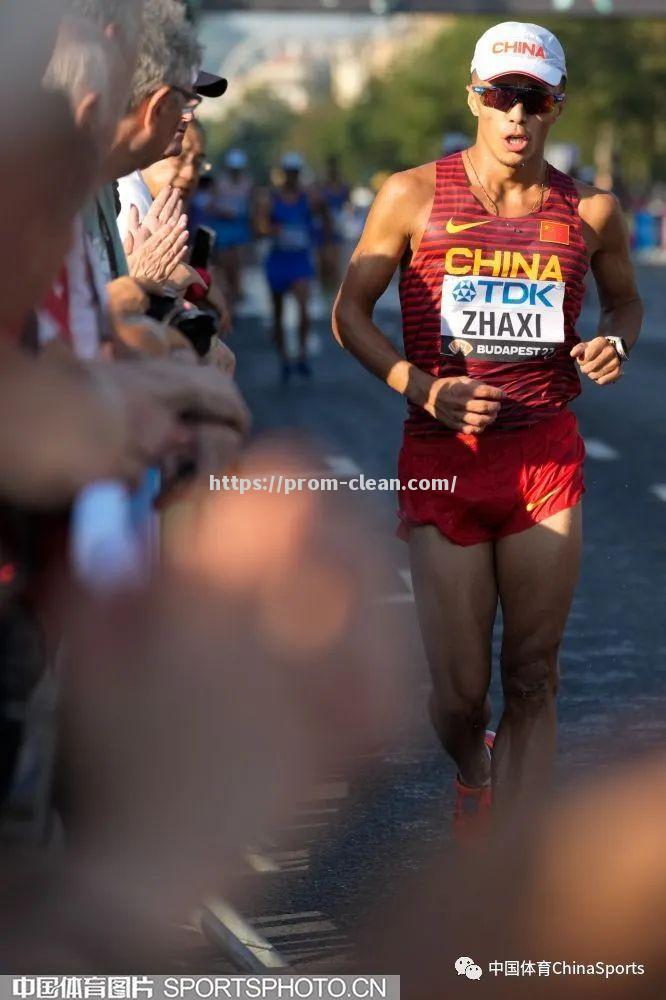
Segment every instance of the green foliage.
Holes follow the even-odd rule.
[[[349,109],[340,109],[329,99],[320,99],[299,117],[265,91],[253,93],[215,132],[216,151],[231,144],[243,145],[263,177],[284,148],[298,148],[315,168],[320,168],[329,153],[338,154],[348,178],[366,181],[377,171],[401,169],[440,156],[442,136],[447,131],[475,132],[475,122],[466,104],[471,54],[478,36],[497,21],[497,17],[461,16],[418,51],[411,49],[380,79],[371,79],[362,97]],[[666,128],[663,111],[666,106],[666,20],[551,17],[542,22],[559,36],[567,53],[569,71],[567,108],[551,134],[552,139],[578,143],[585,163],[593,162],[595,144],[611,125],[622,168],[629,180],[640,184],[666,175]]]
[[[578,142],[587,162],[592,161],[594,145],[603,129],[611,127],[614,133],[616,152],[627,177],[636,182],[664,176],[664,161],[659,152],[659,133],[663,131],[663,110],[666,99],[666,21],[604,19],[589,21],[568,19],[548,26],[558,33],[567,53],[570,70],[567,108],[557,128],[557,138]]]
[[[253,177],[263,184],[268,180],[270,169],[278,162],[280,155],[285,149],[288,136],[298,121],[298,116],[283,102],[275,98],[268,89],[259,88],[247,94],[241,105],[233,109],[229,116],[219,123],[211,123],[207,128],[209,157],[218,161],[227,149],[238,146],[246,152],[253,169]]]

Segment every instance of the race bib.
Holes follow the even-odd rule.
[[[239,218],[245,213],[246,207],[246,199],[232,195],[220,195],[216,202],[216,206],[221,213],[230,218]]]
[[[442,288],[441,319],[442,353],[447,357],[458,354],[477,360],[491,360],[513,362],[548,359],[565,340],[564,317],[565,282],[477,276],[466,278],[445,274]]]
[[[279,233],[276,241],[279,249],[292,251],[308,249],[310,242],[310,235],[308,231],[304,226],[285,224],[280,227]]]

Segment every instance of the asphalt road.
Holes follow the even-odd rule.
[[[666,562],[666,433],[664,415],[666,356],[662,309],[666,268],[639,267],[639,283],[648,312],[642,338],[619,385],[600,389],[589,382],[575,406],[588,450],[584,512],[585,535],[583,570],[561,653],[559,781],[564,784],[607,771],[616,761],[663,743],[666,735],[666,626],[663,615]],[[240,904],[276,946],[293,959],[318,957],[345,947],[347,930],[381,893],[391,893],[402,873],[418,868],[425,852],[448,849],[453,773],[431,732],[424,712],[429,682],[410,594],[406,548],[394,538],[394,497],[377,493],[361,496],[385,531],[386,545],[395,569],[395,590],[387,598],[387,610],[409,634],[414,700],[405,707],[405,725],[392,748],[372,761],[369,773],[350,782],[345,775],[333,776],[318,802],[307,805],[297,823],[274,844],[262,845],[248,884],[257,892]],[[238,354],[238,380],[254,413],[257,432],[288,427],[311,435],[334,468],[356,468],[376,478],[394,476],[403,416],[403,401],[373,378],[333,343],[323,307],[316,325],[314,379],[281,386],[270,342],[264,291],[259,274],[249,274],[247,303],[231,344]],[[377,315],[385,331],[399,343],[400,325],[394,288],[380,304]],[[590,293],[579,329],[584,338],[593,334],[596,320],[595,296]],[[495,723],[501,702],[496,677],[493,682]]]

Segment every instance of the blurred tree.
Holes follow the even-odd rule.
[[[276,165],[282,152],[291,145],[288,140],[297,119],[296,113],[286,104],[271,94],[268,89],[259,88],[246,94],[241,104],[233,108],[221,122],[206,122],[209,155],[214,162],[221,160],[225,151],[233,147],[242,148],[247,154],[255,180],[263,184],[268,180],[270,169]]]
[[[497,21],[497,17],[463,16],[453,22],[415,55],[413,51],[394,63],[389,73],[369,81],[361,98],[350,108],[341,108],[319,94],[305,113],[298,116],[266,91],[254,92],[215,132],[216,151],[231,143],[243,146],[264,175],[283,147],[299,148],[313,167],[320,170],[328,154],[338,154],[346,175],[352,180],[367,182],[377,171],[402,169],[441,155],[443,133],[458,130],[474,136],[476,124],[466,105],[471,55],[479,35]],[[567,53],[569,72],[566,110],[551,134],[553,140],[574,142],[581,148],[582,162],[609,169],[620,167],[627,180],[637,187],[646,186],[654,179],[666,179],[666,20],[553,17],[543,19],[543,23],[560,37]]]
[[[558,127],[559,138],[578,142],[586,162],[595,162],[600,171],[612,170],[614,161],[630,181],[639,185],[660,177],[666,179],[663,141],[664,103],[666,99],[666,23],[662,21],[604,19],[596,22],[568,19],[548,26],[558,33],[567,52],[570,75],[567,108]]]

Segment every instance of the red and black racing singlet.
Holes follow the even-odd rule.
[[[431,216],[419,247],[402,275],[400,285],[405,353],[411,363],[437,377],[468,376],[503,389],[506,395],[492,430],[522,429],[555,414],[580,393],[580,380],[570,352],[579,339],[575,329],[584,294],[584,280],[589,264],[575,186],[570,177],[550,166],[548,195],[540,212],[514,219],[499,218],[487,212],[471,191],[460,152],[436,162],[436,186]],[[418,436],[448,435],[453,433],[420,408],[410,404],[405,431]]]

